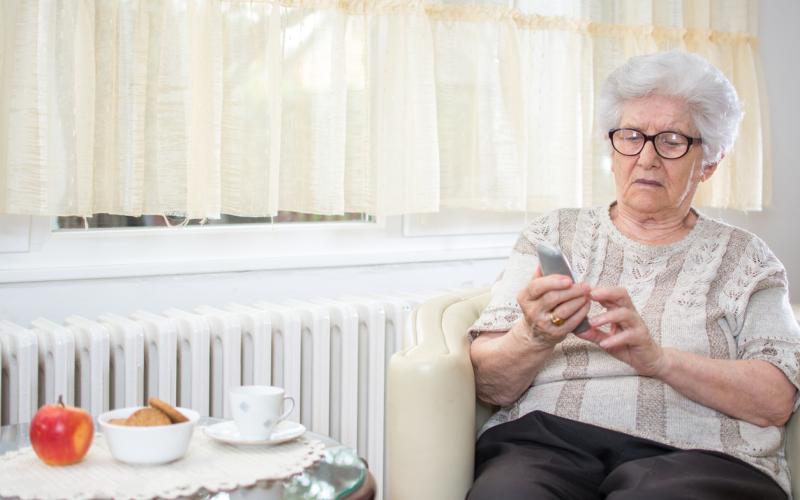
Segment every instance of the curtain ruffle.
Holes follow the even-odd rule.
[[[730,77],[746,109],[739,138],[710,183],[703,184],[697,195],[700,205],[753,210],[763,208],[768,166],[764,160],[764,119],[759,84],[753,2],[603,1],[490,3],[470,1],[376,0],[145,0],[134,2],[7,0],[0,7],[0,213],[43,215],[89,215],[102,212],[131,215],[163,213],[214,219],[222,213],[244,216],[270,216],[282,210],[327,214],[358,212],[385,215],[431,212],[447,207],[536,212],[558,207],[605,203],[613,194],[613,181],[606,162],[608,146],[594,125],[594,103],[601,81],[612,69],[634,54],[678,48],[702,54]]]

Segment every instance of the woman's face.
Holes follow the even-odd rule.
[[[708,165],[702,170],[702,146],[694,142],[685,155],[677,159],[664,159],[657,154],[652,141],[647,141],[639,154],[635,156],[625,156],[612,149],[612,169],[615,179],[617,203],[629,210],[647,216],[666,216],[688,212],[698,184],[712,175],[716,165]],[[680,98],[654,95],[629,101],[623,107],[619,128],[633,128],[647,135],[654,135],[664,131],[678,132],[688,137],[699,137],[698,131],[693,124],[685,104]]]

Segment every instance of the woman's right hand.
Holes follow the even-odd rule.
[[[523,315],[508,332],[484,332],[473,341],[470,348],[470,356],[475,374],[476,388],[479,399],[493,405],[504,406],[512,404],[531,386],[538,372],[551,356],[553,347],[563,340],[567,334],[575,329],[588,312],[590,287],[583,283],[574,285],[570,277],[555,275],[542,277],[541,269],[537,269],[535,274],[523,290],[518,293],[517,298]],[[565,321],[557,326],[551,320],[551,312]]]
[[[522,311],[522,318],[520,322],[524,333],[532,343],[543,349],[550,349],[559,343],[578,326],[584,317],[588,314],[591,302],[589,297],[590,287],[584,283],[573,284],[571,277],[560,275],[542,276],[541,268],[538,267],[534,276],[525,288],[521,290],[517,296],[517,300]],[[557,326],[559,318],[564,322]]]

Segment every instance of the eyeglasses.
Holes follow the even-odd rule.
[[[666,131],[653,135],[647,135],[635,129],[621,128],[608,131],[608,135],[615,150],[619,153],[626,156],[636,156],[641,152],[648,141],[652,141],[658,155],[666,159],[677,159],[682,157],[686,154],[693,143],[701,143],[703,139],[690,137],[677,132]]]

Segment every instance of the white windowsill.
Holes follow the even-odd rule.
[[[113,278],[301,268],[312,268],[489,259],[506,258],[518,233],[508,232],[489,234],[450,234],[428,230],[425,237],[407,237],[409,225],[400,217],[381,218],[375,223],[320,223],[186,227],[144,229],[76,230],[51,232],[48,217],[33,217],[26,228],[17,223],[17,234],[0,234],[0,239],[16,240],[15,249],[21,249],[20,238],[29,238],[28,251],[6,251],[0,254],[0,283]]]

